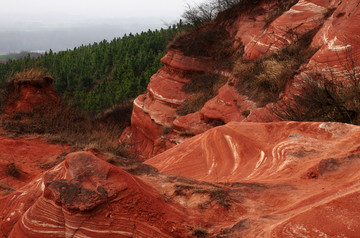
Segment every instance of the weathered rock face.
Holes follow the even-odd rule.
[[[177,117],[176,112],[176,108],[184,102],[190,96],[182,91],[183,85],[189,81],[186,71],[194,71],[203,72],[207,70],[207,64],[199,60],[189,57],[184,57],[180,52],[170,51],[161,61],[166,65],[156,73],[150,80],[148,87],[148,94],[141,95],[134,100],[134,107],[131,122],[133,125],[124,132],[120,139],[122,141],[126,141],[131,144],[136,151],[140,152],[140,157],[145,158],[158,154],[175,145],[180,139],[172,140],[171,136],[161,137],[165,128],[172,130],[173,122]]]
[[[311,44],[314,49],[318,49],[310,59],[301,66],[293,78],[288,79],[285,91],[280,94],[277,102],[271,103],[260,107],[243,95],[234,87],[237,79],[229,72],[225,72],[218,68],[212,58],[200,56],[194,57],[185,56],[179,50],[170,50],[162,60],[165,65],[158,73],[153,76],[148,87],[148,94],[139,96],[135,101],[132,122],[132,126],[125,131],[120,140],[128,140],[144,159],[151,157],[187,139],[179,135],[185,132],[199,134],[218,124],[213,122],[227,123],[233,121],[246,121],[263,122],[280,120],[272,111],[287,100],[292,100],[292,96],[297,93],[298,86],[309,79],[309,75],[313,73],[320,73],[335,80],[344,79],[349,76],[349,70],[343,66],[353,63],[353,68],[357,69],[360,63],[355,60],[360,54],[359,30],[357,26],[360,20],[359,5],[357,1],[323,0],[300,0],[291,2],[293,4],[289,10],[282,12],[277,16],[281,4],[271,1],[259,1],[258,5],[247,10],[236,12],[237,16],[230,19],[222,16],[223,21],[221,25],[225,26],[234,43],[235,48],[243,44],[243,60],[248,61],[257,59],[275,52],[291,44],[306,32],[315,31]],[[193,72],[210,73],[216,73],[228,78],[228,83],[223,86],[215,97],[207,102],[200,111],[184,116],[178,116],[175,109],[191,96],[182,91],[182,86],[189,81]],[[171,128],[170,133],[163,133],[165,129]]]
[[[5,237],[58,237],[72,237],[76,236],[87,237],[103,237],[107,236],[116,237],[184,237],[188,230],[184,229],[186,223],[187,215],[179,208],[166,203],[162,197],[153,189],[139,179],[112,165],[98,158],[90,152],[78,152],[67,155],[65,161],[35,179],[29,184],[9,195],[1,198],[0,209],[0,215],[2,219],[0,223],[0,233]]]
[[[144,162],[153,166],[166,173],[177,174],[207,182],[227,184],[233,196],[241,197],[241,205],[246,211],[243,215],[239,215],[237,223],[224,231],[229,237],[334,237],[338,236],[349,237],[356,237],[360,231],[359,204],[358,199],[360,188],[358,184],[360,176],[360,127],[338,123],[277,122],[269,123],[255,123],[231,122],[226,125],[212,129]]]
[[[11,115],[21,112],[25,112],[38,111],[44,113],[48,113],[52,110],[58,107],[60,103],[60,99],[52,86],[53,79],[49,76],[39,72],[28,71],[26,72],[17,74],[8,84],[8,89],[9,93],[5,107],[4,113]]]

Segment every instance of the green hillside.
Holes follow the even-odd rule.
[[[97,113],[103,110],[130,98],[134,98],[145,90],[150,78],[162,65],[160,60],[166,52],[166,47],[169,41],[176,35],[179,29],[176,25],[165,29],[143,32],[139,34],[132,34],[126,35],[121,38],[116,38],[109,42],[105,40],[101,42],[87,45],[83,45],[70,50],[54,53],[51,50],[43,55],[35,59],[30,57],[26,57],[18,60],[11,60],[5,64],[0,64],[0,82],[3,86],[7,78],[18,72],[31,68],[39,69],[53,76],[54,78],[54,87],[64,102],[77,106],[91,113]]]
[[[15,59],[20,56],[20,53],[10,53],[12,54],[0,55],[0,60],[5,59]]]

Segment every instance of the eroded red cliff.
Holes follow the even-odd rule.
[[[291,45],[298,40],[305,34],[311,35],[309,48],[312,52],[308,59],[288,77],[285,89],[272,102],[262,105],[247,96],[237,85],[238,77],[231,72],[225,69],[213,58],[201,55],[195,56],[187,56],[180,50],[170,49],[168,53],[162,60],[165,65],[160,71],[151,78],[147,94],[140,96],[135,100],[131,126],[123,134],[119,140],[130,142],[143,159],[151,157],[187,139],[186,135],[199,134],[217,125],[234,121],[249,121],[262,122],[279,120],[279,115],[273,111],[292,100],[293,96],[299,94],[299,86],[308,82],[312,75],[316,73],[335,80],[346,80],[349,76],[349,69],[346,65],[353,64],[351,69],[356,69],[360,64],[355,60],[359,55],[358,21],[360,21],[359,4],[355,1],[325,0],[301,0],[284,2],[270,1],[259,1],[258,5],[247,8],[241,7],[233,9],[231,17],[224,15],[219,16],[215,23],[217,28],[224,27],[239,56],[240,53],[244,62],[257,60],[272,54]],[[226,78],[227,83],[219,89],[217,94],[211,99],[197,112],[182,116],[178,115],[176,110],[193,95],[182,91],[182,86],[190,81],[194,74],[216,74]],[[232,59],[237,60],[235,52]]]

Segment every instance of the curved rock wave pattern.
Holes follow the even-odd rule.
[[[258,123],[231,122],[226,125],[212,129],[200,135],[196,136],[169,150],[144,162],[153,166],[166,173],[183,175],[198,180],[227,186],[231,197],[238,200],[245,212],[238,217],[238,221],[223,229],[221,234],[227,237],[357,237],[360,231],[359,206],[358,197],[360,193],[360,127],[346,124],[334,123],[286,122]]]
[[[187,231],[184,226],[187,215],[179,208],[166,203],[162,197],[153,189],[139,179],[100,159],[90,152],[77,152],[67,155],[65,161],[34,180],[24,187],[7,196],[0,198],[0,214],[2,218],[0,229],[2,236],[11,237],[104,237],[108,236],[115,237],[182,237]]]

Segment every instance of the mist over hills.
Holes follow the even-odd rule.
[[[105,39],[109,41],[116,37],[121,37],[125,34],[133,33],[133,34],[151,29],[158,29],[174,22],[168,18],[164,19],[150,18],[135,18],[113,19],[91,20],[78,22],[74,23],[63,21],[57,23],[33,22],[22,23],[13,21],[13,22],[0,23],[0,54],[5,54],[13,52],[28,51],[45,51],[51,49],[54,51],[59,51],[73,48],[79,46],[101,41]]]

